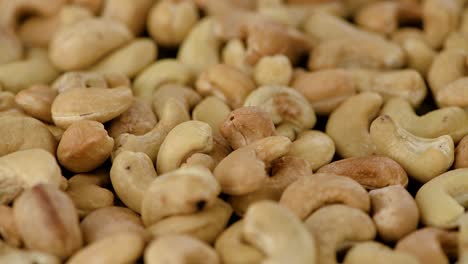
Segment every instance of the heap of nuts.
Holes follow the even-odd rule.
[[[468,143],[468,1],[462,0],[0,0],[0,264],[120,264],[137,263],[160,264],[429,264],[468,263]]]

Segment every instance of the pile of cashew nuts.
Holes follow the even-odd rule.
[[[10,264],[223,264],[468,264],[468,135],[468,1],[462,0],[0,0],[0,263]]]

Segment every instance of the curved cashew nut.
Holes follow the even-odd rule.
[[[373,240],[376,235],[376,229],[372,220],[367,214],[355,208],[350,207],[343,205],[337,204],[323,207],[318,210],[306,219],[304,223],[306,227],[316,240],[317,246],[317,263],[324,264],[336,264],[336,252],[344,248],[351,243]]]
[[[320,131],[316,130],[311,130],[307,131],[304,131],[298,135],[296,139],[292,143],[291,148],[287,155],[289,155],[302,158],[308,161],[310,165],[312,170],[314,171],[326,164],[327,164],[332,160],[335,153],[335,144],[331,138],[326,134]]]
[[[147,229],[152,235],[156,237],[169,234],[186,234],[206,242],[212,244],[218,236],[225,228],[232,214],[232,209],[229,204],[218,198],[217,197],[211,207],[206,207],[202,210],[198,212],[186,215],[176,215],[161,220],[147,228]]]
[[[150,239],[149,233],[145,230],[140,216],[129,209],[124,207],[112,206],[108,206],[95,210],[89,214],[81,221],[80,225],[82,232],[84,241],[86,244],[90,244],[108,237],[111,237],[117,234],[130,232],[138,235],[146,240]]]
[[[425,36],[428,43],[434,48],[439,48],[443,43],[446,38],[452,31],[456,31],[460,15],[463,8],[463,3],[456,0],[426,0],[422,5],[423,25]]]
[[[416,136],[430,138],[434,138],[445,135],[449,135],[453,138],[454,142],[460,141],[462,137],[468,133],[468,114],[462,109],[458,107],[447,107],[431,111],[421,116],[418,116],[408,101],[400,98],[391,98],[384,106],[381,112],[382,115],[388,115],[396,122],[405,129]]]
[[[190,84],[194,78],[193,72],[185,65],[174,59],[162,59],[149,66],[134,79],[133,89],[135,96],[145,100],[151,100],[154,92],[162,85],[168,83],[174,83],[183,85]]]
[[[157,158],[157,169],[158,173],[163,174],[174,170],[180,167],[180,166],[187,158],[196,153],[207,153],[211,151],[213,147],[213,137],[211,128],[208,124],[198,121],[192,120],[180,124],[173,128],[167,135],[160,147]]]
[[[11,30],[15,30],[20,19],[23,15],[32,13],[37,14],[41,16],[51,16],[59,12],[60,8],[64,5],[66,1],[62,0],[56,0],[48,1],[47,3],[39,0],[22,0],[18,1],[4,1],[0,2],[0,25],[7,28]]]
[[[153,108],[160,121],[151,131],[139,136],[125,133],[117,137],[115,147],[112,156],[115,157],[121,152],[125,150],[136,152],[143,152],[149,156],[151,160],[156,161],[159,149],[166,136],[173,128],[179,124],[190,120],[189,112],[192,107],[200,100],[200,96],[194,91],[188,88],[174,84],[165,84],[153,94]]]
[[[450,232],[435,228],[422,228],[408,235],[402,239],[396,244],[395,249],[398,252],[404,252],[417,258],[420,263],[442,264],[449,263],[449,260],[445,253],[454,254],[457,248],[457,232]]]
[[[360,156],[368,156],[374,154],[376,150],[376,146],[372,141],[369,131],[369,127],[370,123],[377,115],[383,102],[382,98],[379,94],[370,92],[365,92],[351,97],[344,101],[339,107],[335,109],[329,117],[326,127],[326,133],[332,138],[335,143],[337,153],[344,158]]]
[[[386,101],[394,97],[404,98],[410,102],[413,107],[418,107],[424,100],[427,94],[427,88],[424,79],[420,73],[415,70],[409,69],[380,72],[369,70],[354,69],[352,70],[348,70],[353,77],[356,84],[356,89],[361,92],[367,91],[379,93],[383,98]]]
[[[415,199],[418,205],[421,215],[422,222],[426,225],[444,228],[451,228],[457,226],[457,222],[464,213],[464,206],[466,203],[466,195],[464,190],[468,187],[467,174],[468,176],[468,169],[456,169],[440,175],[424,184],[417,193]]]
[[[370,200],[367,191],[358,183],[350,178],[332,174],[321,173],[301,178],[288,186],[284,191],[279,202],[296,214],[301,219],[305,219],[312,214],[316,210],[325,205],[331,203],[343,203],[349,206],[368,212],[370,208]]]
[[[443,51],[439,53],[435,57],[427,75],[427,79],[431,90],[433,95],[437,96],[438,92],[442,90],[447,85],[456,80],[465,76],[466,72],[465,60],[467,55],[466,52],[456,49],[443,50]]]
[[[243,235],[243,220],[239,220],[227,228],[217,239],[214,246],[222,261],[222,263],[229,264],[257,263],[261,262],[264,257],[262,253],[254,247],[246,242]]]
[[[454,160],[454,143],[452,139],[448,134],[434,139],[423,138],[415,136],[403,128],[388,116],[384,114],[373,121],[370,128],[370,135],[378,153],[390,157],[401,165],[410,176],[421,182],[426,182],[444,172],[451,166]]]
[[[247,74],[236,68],[236,67],[225,64],[216,64],[203,71],[199,76],[196,82],[197,91],[202,95],[213,95],[223,100],[234,109],[243,105],[245,99],[256,87],[254,80]]]
[[[248,145],[257,140],[267,137],[275,135],[275,128],[270,115],[259,107],[242,107],[232,111],[227,117],[220,128],[221,135],[227,140],[233,149],[237,149]]]
[[[180,46],[178,51],[177,58],[178,60],[187,66],[194,72],[198,74],[202,72],[205,69],[220,62],[220,51],[221,41],[215,34],[214,27],[215,29],[215,20],[211,17],[207,17],[198,21],[198,23],[194,25],[192,29]]]
[[[219,134],[222,125],[224,121],[231,112],[231,108],[222,100],[217,97],[213,96],[208,96],[198,103],[194,108],[192,112],[192,119],[208,123],[211,127],[214,134]],[[213,111],[214,108],[217,111]]]
[[[254,91],[245,99],[244,106],[257,106],[270,113],[274,124],[290,123],[297,127],[300,130],[306,130],[313,127],[316,122],[316,118],[315,113],[308,101],[302,94],[291,88],[283,86],[263,86]]]
[[[210,246],[203,242],[186,235],[169,235],[158,238],[149,244],[145,250],[144,257],[145,263],[150,264],[182,264],[199,263],[216,264],[220,263],[219,257],[214,250]]]
[[[311,173],[311,168],[307,161],[301,158],[289,156],[284,156],[272,162],[271,175],[259,189],[246,195],[234,196],[230,196],[228,200],[236,213],[241,216],[244,214],[250,204],[262,200],[268,200],[279,201],[284,190],[293,182],[300,178],[309,176]]]
[[[468,78],[464,77],[454,81],[450,83],[440,90],[436,95],[435,99],[438,106],[441,107],[455,106],[464,108],[464,109],[468,108],[468,101],[466,95],[467,90],[466,86],[468,82]]]
[[[218,164],[214,171],[214,175],[219,182],[224,193],[235,195],[243,195],[259,189],[268,178],[268,173],[267,169],[272,161],[285,155],[288,151],[291,144],[289,138],[278,136],[273,136],[258,140],[246,146],[233,151]]]
[[[392,185],[398,184],[404,186],[408,185],[408,178],[404,169],[396,162],[390,158],[379,156],[368,156],[364,157],[356,157],[339,160],[321,167],[316,173],[331,173],[352,178],[367,189],[377,189]]]
[[[154,168],[152,160],[144,153],[138,152],[138,153],[127,151],[123,151],[114,159],[110,171],[110,178],[114,189],[117,195],[122,202],[131,209],[139,213],[141,212],[141,205],[145,192],[152,181],[156,178],[157,174]]]
[[[62,189],[66,189],[67,185],[67,181],[65,177],[62,176],[61,171],[54,156],[48,152],[41,149],[31,149],[18,151],[10,154],[0,157],[0,180],[4,183],[0,189],[0,203],[4,204],[8,204],[15,198],[25,189],[30,188],[40,183],[45,183],[57,186]]]
[[[420,263],[417,258],[407,253],[393,250],[387,246],[377,242],[370,241],[368,242],[363,242],[358,244],[348,251],[342,264],[353,264],[374,263],[377,259],[380,264],[392,264],[396,263],[403,264],[418,264]]]
[[[261,201],[250,206],[247,211],[243,221],[243,231],[244,239],[248,242],[261,250],[266,256],[263,261],[266,263],[289,263],[305,264],[316,263],[316,257],[317,253],[315,249],[316,244],[313,236],[310,235],[305,227],[297,217],[289,211],[278,204],[270,201]],[[296,238],[291,241],[291,237]]]
[[[46,50],[36,48],[32,48],[27,51],[26,58],[23,60],[15,61],[0,65],[0,82],[2,85],[4,90],[16,93],[33,85],[43,83],[48,83],[54,80],[59,74],[58,70],[54,67],[50,61]]]
[[[101,16],[105,18],[111,19],[120,22],[126,26],[133,34],[137,35],[141,33],[144,29],[146,18],[153,3],[151,0],[138,0],[129,2],[124,0],[116,0],[108,2],[104,4]]]
[[[419,210],[417,205],[413,198],[407,190],[400,185],[395,185],[373,190],[369,192],[373,214],[373,219],[380,237],[385,241],[390,242],[395,242],[406,235],[415,230],[416,230],[419,222]]]
[[[363,68],[380,70],[401,68],[406,62],[405,53],[399,45],[384,39],[379,38],[357,37],[352,37],[348,38],[339,38],[321,42],[316,46],[309,57],[308,66],[309,70],[318,70],[334,68]]]
[[[146,226],[153,224],[162,219],[174,215],[189,214],[213,205],[221,190],[220,186],[209,170],[203,167],[185,167],[160,176],[153,181],[144,194],[141,206],[141,213],[143,221]]]

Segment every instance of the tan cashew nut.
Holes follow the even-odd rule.
[[[447,107],[431,111],[421,116],[417,115],[407,100],[399,98],[391,98],[384,106],[381,112],[382,115],[388,115],[396,122],[405,129],[416,136],[430,138],[434,138],[445,135],[449,135],[453,138],[454,142],[460,141],[462,137],[468,134],[468,114],[462,109],[458,107]]]
[[[408,183],[408,178],[404,169],[395,161],[387,157],[371,155],[373,156],[348,158],[336,161],[326,165],[320,168],[316,173],[331,173],[344,176],[349,177],[355,180],[367,189],[377,189],[392,185],[401,185],[405,187]]]
[[[223,263],[228,264],[258,263],[264,258],[263,254],[253,246],[247,243],[244,238],[243,233],[243,220],[240,220],[230,226],[220,235],[216,241],[214,246],[221,259]]]
[[[374,120],[370,128],[370,135],[378,153],[390,157],[401,165],[410,176],[421,182],[426,182],[444,172],[451,166],[454,160],[454,143],[451,137],[447,135],[432,139],[417,137],[406,130],[388,116],[384,115]]]
[[[296,127],[300,131],[312,128],[316,122],[316,116],[313,109],[305,97],[294,89],[283,86],[263,86],[252,92],[245,100],[244,106],[257,106],[270,113],[273,121],[277,125],[286,123],[290,123]]]
[[[335,153],[335,145],[332,139],[326,134],[320,131],[316,130],[302,131],[293,142],[289,151],[288,154],[289,155],[302,158],[308,161],[312,170],[314,171],[326,164],[327,164],[332,160]]]
[[[225,119],[220,129],[221,134],[229,143],[234,150],[248,145],[255,141],[266,137],[275,135],[275,128],[270,114],[259,107],[242,107],[232,111]]]
[[[203,242],[186,235],[169,235],[158,238],[149,244],[145,251],[144,258],[146,264],[186,264],[195,263],[218,264],[220,263],[219,257],[212,247]]]
[[[194,79],[194,74],[187,66],[174,59],[162,59],[164,60],[159,60],[145,69],[135,78],[133,88],[135,96],[147,101],[151,100],[154,92],[165,83],[175,83],[183,85],[188,84]]]
[[[373,240],[376,235],[376,229],[370,217],[365,213],[355,208],[350,207],[343,205],[338,204],[334,205],[329,205],[321,208],[315,212],[305,220],[304,224],[311,234],[315,237],[317,244],[317,263],[324,264],[337,264],[336,255],[337,251],[344,249],[351,244],[364,241]]]
[[[153,181],[144,194],[142,202],[141,211],[142,219],[146,226],[153,224],[162,219],[168,216],[193,213],[206,207],[212,206],[221,190],[219,184],[208,169],[201,167],[184,167],[160,176]]]
[[[244,147],[238,149],[231,153],[218,164],[214,171],[214,175],[219,182],[224,193],[235,195],[243,195],[254,191],[260,188],[268,178],[268,173],[267,169],[272,161],[285,155],[289,150],[291,143],[288,138],[280,136],[271,136],[256,141]],[[244,164],[241,166],[238,164]]]
[[[126,27],[118,22],[113,20],[98,18],[87,18],[62,29],[55,34],[50,44],[50,57],[52,62],[59,68],[66,71],[83,69],[90,66],[106,55],[128,42],[132,39],[132,35]]]
[[[144,153],[138,152],[123,151],[118,156],[114,158],[110,172],[110,178],[114,189],[117,195],[122,202],[131,209],[139,213],[141,210],[141,204],[146,190],[151,183],[157,176],[152,160]]]
[[[300,178],[289,186],[284,190],[279,203],[288,208],[303,220],[312,214],[316,210],[325,205],[331,203],[343,203],[351,207],[357,208],[367,213],[370,208],[370,199],[366,190],[357,182],[347,177],[331,174],[322,173]]]
[[[387,246],[383,244],[374,241],[365,242],[359,243],[347,252],[344,260],[342,264],[361,264],[365,263],[386,264],[392,264],[396,263],[403,264],[420,264],[417,258],[405,252],[397,251],[393,250]]]
[[[335,143],[337,153],[344,158],[373,155],[376,151],[376,147],[371,138],[369,131],[370,122],[376,117],[383,103],[383,99],[379,94],[370,92],[365,92],[351,97],[346,100],[337,108],[333,111],[328,120],[326,127],[326,133],[332,138]]]
[[[398,252],[404,252],[417,258],[420,263],[429,264],[446,264],[450,263],[446,253],[453,254],[456,252],[457,246],[457,232],[450,232],[435,228],[427,228],[427,227],[415,231],[403,238],[396,244],[395,249]]]
[[[368,193],[370,195],[374,221],[379,235],[384,241],[395,242],[411,232],[417,229],[419,221],[419,210],[417,205],[410,193],[405,188],[400,185],[395,185],[373,190]]]
[[[213,95],[223,100],[234,109],[243,105],[245,99],[256,87],[254,80],[249,75],[234,67],[226,64],[217,64],[207,68],[200,74],[196,82],[197,91],[202,95]]]
[[[225,228],[232,214],[232,209],[229,204],[218,198],[216,198],[213,205],[205,208],[198,212],[186,215],[175,215],[161,220],[146,229],[155,237],[169,234],[186,234],[211,244]]]
[[[204,122],[210,125],[214,134],[219,134],[221,126],[231,111],[231,108],[222,100],[217,97],[213,96],[208,96],[198,103],[194,108],[192,112],[192,119]],[[213,111],[214,108],[217,111]]]
[[[248,209],[244,218],[243,229],[244,239],[258,248],[266,254],[266,256],[263,262],[268,263],[284,263],[288,262],[300,264],[305,264],[316,263],[317,253],[315,249],[316,244],[314,237],[310,235],[305,227],[297,217],[289,211],[278,204],[270,201],[261,201],[250,206]],[[296,239],[290,241],[291,236]]]
[[[421,213],[421,220],[425,225],[446,228],[451,228],[457,226],[458,221],[465,211],[464,206],[467,204],[465,190],[468,186],[467,176],[468,174],[468,169],[457,169],[442,174],[424,184],[417,193],[415,198]]]
[[[183,162],[192,155],[196,153],[207,153],[211,151],[213,147],[213,137],[211,128],[208,124],[198,121],[192,120],[180,124],[173,128],[167,135],[160,147],[157,158],[157,169],[158,173],[163,174],[174,170],[180,167]]]
[[[57,186],[65,190],[67,186],[67,180],[62,176],[61,171],[53,155],[41,149],[29,149],[27,150],[17,151],[13,153],[0,157],[0,179],[3,183],[0,189],[0,202],[3,204],[8,204],[15,198],[25,189],[30,188],[40,183],[45,183]]]

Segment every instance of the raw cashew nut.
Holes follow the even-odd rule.
[[[460,107],[466,109],[468,108],[468,97],[466,96],[467,90],[466,86],[468,82],[468,78],[465,77],[454,81],[445,86],[436,94],[435,99],[438,106],[441,107],[455,106]]]
[[[280,204],[286,207],[296,214],[301,219],[305,219],[314,213],[314,211],[327,204],[334,203],[343,203],[349,206],[368,212],[370,208],[370,200],[367,191],[358,183],[350,178],[332,174],[322,173],[300,178],[285,189],[280,200]]]
[[[101,18],[87,18],[60,30],[55,34],[50,44],[50,60],[59,68],[67,71],[84,69],[92,65],[104,56],[125,44],[132,39],[132,35],[126,27],[117,21]]]
[[[377,189],[392,185],[399,185],[406,187],[408,183],[408,178],[406,172],[398,163],[391,159],[386,157],[373,155],[371,156],[350,158],[339,160],[326,165],[320,168],[316,173],[331,173],[351,178],[358,182],[366,189]]]
[[[376,147],[371,138],[369,131],[370,122],[377,116],[383,103],[383,99],[379,94],[371,92],[365,92],[351,97],[344,101],[339,107],[335,109],[329,117],[326,127],[326,133],[332,138],[335,143],[337,153],[344,158],[364,156],[368,156],[374,154],[376,151]]]
[[[113,88],[112,89],[104,88],[72,89],[64,93],[60,93],[55,99],[51,108],[52,117],[56,125],[62,128],[67,128],[73,123],[82,120],[92,120],[104,123],[118,116],[127,110],[132,105],[132,92],[130,88],[122,86],[123,87]]]
[[[359,243],[350,249],[346,254],[343,264],[360,264],[367,263],[390,264],[398,263],[401,264],[418,264],[420,263],[417,258],[407,253],[393,250],[387,246],[383,244],[372,241]]]
[[[144,240],[138,235],[132,232],[128,232],[124,233],[121,233],[111,236],[88,245],[71,257],[67,262],[69,264],[89,264],[112,263],[132,263],[137,261],[142,254],[144,249]]]
[[[114,158],[110,172],[110,178],[114,189],[120,200],[131,209],[139,213],[141,212],[141,204],[146,190],[153,180],[156,178],[157,174],[154,168],[152,160],[144,153],[138,152],[123,151],[118,156]]]
[[[427,75],[427,80],[431,89],[432,93],[436,96],[444,87],[452,82],[465,76],[466,72],[466,58],[467,53],[463,51],[455,49],[451,49],[447,50],[444,50],[436,55]]]
[[[457,247],[457,232],[450,232],[435,228],[430,228],[426,227],[415,231],[402,239],[396,244],[395,249],[398,252],[403,252],[411,255],[415,257],[419,260],[419,263],[441,264],[450,263],[446,253],[455,255]]]
[[[308,68],[311,70],[318,70],[334,68],[363,68],[381,70],[401,68],[405,65],[406,61],[405,53],[400,46],[384,39],[363,37],[351,37],[349,38],[342,38],[325,41],[318,44],[312,52],[308,62]]]
[[[384,115],[374,120],[370,128],[370,135],[376,147],[377,151],[380,155],[385,155],[399,163],[411,177],[421,182],[426,182],[446,171],[452,164],[454,160],[454,143],[452,139],[449,135],[442,136],[432,139],[417,137],[406,130],[388,116]]]
[[[187,36],[193,27],[199,19],[199,14],[196,6],[193,1],[179,1],[163,0],[165,1],[160,1],[153,6],[149,12],[147,22],[147,26],[150,36],[157,41],[157,43],[163,46],[178,46]]]
[[[141,213],[144,224],[149,226],[166,217],[193,213],[206,207],[208,208],[214,204],[221,190],[219,184],[208,169],[201,167],[185,167],[157,177],[150,185],[144,194],[141,207]]]
[[[35,48],[31,48],[27,53],[24,60],[12,61],[12,62],[0,65],[0,82],[2,85],[4,90],[10,91],[16,93],[33,85],[43,83],[48,83],[54,80],[59,74],[59,73],[49,60],[48,55],[46,50]]]
[[[34,85],[17,93],[15,97],[15,102],[29,115],[36,118],[46,122],[52,123],[51,106],[57,94],[57,92],[46,85]]]
[[[236,214],[242,216],[250,205],[261,200],[266,200],[279,201],[284,190],[292,183],[298,179],[304,177],[309,177],[312,171],[307,161],[301,158],[288,156],[284,156],[272,162],[271,171],[271,175],[259,189],[245,195],[235,196],[229,196],[228,201],[232,206]]]
[[[144,257],[145,263],[150,264],[186,264],[195,263],[218,264],[220,263],[219,257],[212,247],[203,242],[186,235],[169,235],[158,238],[149,244],[145,250]]]
[[[149,66],[135,78],[133,85],[133,89],[135,96],[147,101],[151,100],[154,92],[162,85],[168,83],[175,83],[183,85],[189,84],[194,78],[193,72],[185,65],[174,59],[162,59]]]
[[[149,10],[153,3],[153,1],[149,0],[135,0],[131,1],[125,0],[114,0],[112,1],[105,1],[102,12],[102,17],[120,22],[126,26],[133,34],[137,35],[141,33],[144,29],[146,18],[148,14]]]
[[[410,102],[413,107],[418,107],[427,95],[427,88],[423,78],[420,73],[415,70],[408,69],[404,70],[395,70],[382,72],[378,72],[369,70],[350,70],[350,74],[354,77],[356,88],[359,92],[364,92],[366,91],[379,93],[383,98],[386,101],[394,97],[404,98]]]
[[[355,208],[350,207],[343,205],[337,204],[323,207],[318,210],[306,219],[304,223],[311,235],[315,238],[317,245],[317,263],[324,264],[337,264],[336,253],[353,243],[372,240],[376,237],[376,229],[370,217],[365,213]]]
[[[395,185],[373,190],[369,192],[372,208],[374,221],[379,235],[384,241],[391,242],[395,242],[411,232],[416,230],[419,222],[419,210],[417,205],[410,193],[405,188],[400,185]]]
[[[325,70],[311,72],[307,72],[300,70],[296,70],[290,86],[300,92],[309,102],[314,110],[319,114],[329,114],[341,104],[345,100],[356,93],[355,82],[352,75],[348,71],[341,69],[331,69]]]
[[[229,114],[231,113],[231,109],[226,102],[214,96],[208,96],[198,103],[194,108],[192,112],[192,119],[195,120],[204,122],[210,125],[214,134],[219,134],[221,127]],[[214,108],[217,111],[213,111]]]
[[[314,237],[310,235],[305,227],[297,217],[289,211],[278,204],[270,201],[261,201],[250,206],[245,215],[243,225],[243,231],[244,239],[266,254],[265,259],[261,262],[268,263],[289,263],[305,264],[316,263],[317,253],[315,248],[316,244]],[[291,240],[292,236],[296,239]]]
[[[291,63],[287,57],[283,55],[275,55],[273,56],[266,56],[260,59],[258,63],[255,65],[253,75],[254,73],[254,78],[258,86],[273,85],[284,86],[288,86],[292,77],[293,70]]]
[[[138,98],[133,98],[132,105],[126,111],[116,118],[111,121],[108,128],[109,135],[115,139],[120,135],[126,133],[137,135],[142,135],[152,130],[155,126],[157,122],[156,116],[154,113],[150,104],[143,100]]]
[[[30,149],[19,151],[0,157],[0,181],[4,183],[0,189],[0,203],[7,204],[11,202],[15,198],[25,189],[30,188],[40,183],[45,183],[57,186],[62,189],[66,189],[67,185],[67,180],[62,176],[61,171],[54,156],[48,152],[41,149]]]
[[[425,36],[429,44],[434,48],[439,48],[448,35],[457,28],[459,19],[463,6],[463,1],[453,0],[425,0],[422,5],[423,25]]]
[[[458,221],[465,211],[464,206],[466,203],[466,195],[464,190],[468,187],[468,183],[467,179],[468,169],[456,169],[440,175],[424,184],[417,193],[415,198],[421,214],[421,220],[425,225],[444,228],[451,228],[457,226]]]
[[[146,229],[155,237],[171,234],[186,234],[206,242],[212,244],[223,230],[225,229],[232,214],[232,209],[230,205],[217,197],[211,207],[206,207],[201,211],[190,214],[172,216],[161,220]]]
[[[275,127],[269,113],[263,110],[259,107],[242,107],[232,111],[225,119],[220,129],[221,134],[229,143],[234,150],[248,145],[257,140],[267,137],[275,135]]]
[[[223,100],[234,109],[242,106],[246,97],[256,88],[254,81],[249,75],[234,67],[226,64],[217,64],[209,67],[200,74],[196,83],[197,91],[202,95],[213,95]]]
[[[114,204],[114,194],[108,189],[103,187],[103,185],[99,186],[98,184],[82,183],[74,181],[69,181],[68,187],[66,191],[67,195],[71,198],[77,209],[78,214],[81,218],[85,216],[91,212],[100,208],[111,206]]]
[[[240,220],[228,227],[218,238],[214,246],[222,261],[222,263],[229,264],[257,263],[261,262],[264,257],[262,253],[253,246],[247,243],[244,238],[243,233],[243,220]]]
[[[120,233],[126,233],[130,232],[138,235],[146,241],[150,239],[149,233],[145,230],[140,216],[127,208],[115,206],[108,206],[96,210],[87,215],[82,221],[80,225],[82,232],[84,241],[86,244],[90,244],[100,240],[108,238]]]
[[[173,128],[167,135],[160,147],[157,158],[157,169],[158,173],[163,174],[174,170],[180,167],[180,166],[187,158],[196,153],[207,153],[211,151],[213,147],[213,139],[211,127],[207,124],[199,121],[192,120],[180,124]]]
[[[458,107],[447,107],[431,111],[419,117],[408,101],[400,98],[392,98],[385,104],[381,112],[382,115],[387,115],[389,116],[402,127],[416,136],[430,138],[434,138],[445,135],[449,135],[453,138],[454,142],[460,141],[462,137],[468,134],[468,115],[464,110]]]
[[[332,139],[326,134],[320,131],[316,130],[312,130],[308,131],[305,131],[299,134],[296,139],[292,143],[288,155],[302,158],[308,161],[310,165],[312,170],[314,171],[326,164],[327,164],[332,160],[335,153],[335,145]]]
[[[300,130],[305,130],[313,127],[316,122],[315,112],[307,100],[302,94],[291,88],[283,86],[263,86],[254,91],[245,99],[244,106],[257,106],[270,113],[273,121],[275,124],[290,123]]]
[[[61,259],[65,259],[78,250],[82,245],[82,235],[79,227],[78,216],[76,209],[71,199],[63,192],[59,190],[56,186],[44,184],[39,184],[25,191],[14,202],[13,209],[15,220],[19,231],[27,248],[41,251],[55,255]]]
[[[271,136],[256,141],[244,147],[235,150],[222,160],[214,170],[214,174],[220,185],[223,193],[234,195],[243,195],[254,191],[260,188],[269,177],[267,169],[272,161],[285,155],[288,151],[291,143],[288,138],[280,136]]]
[[[205,69],[220,62],[220,51],[221,41],[214,33],[215,21],[212,17],[207,17],[200,20],[195,24],[190,32],[180,46],[178,51],[177,58],[178,60],[187,66],[194,72],[198,74],[202,72]]]
[[[57,157],[61,165],[62,165],[69,170],[77,173],[90,171],[95,169],[107,160],[111,153],[114,145],[114,141],[113,138],[109,137],[104,127],[104,125],[98,122],[89,120],[81,120],[70,125],[63,134],[57,149]]]
[[[0,118],[0,138],[2,139],[0,142],[0,156],[12,153],[16,151],[38,148],[45,150],[52,154],[56,153],[57,142],[46,126],[38,120],[27,116],[5,116]]]
[[[132,41],[112,53],[98,62],[90,68],[91,71],[103,74],[119,73],[129,78],[133,78],[154,61],[157,59],[158,51],[156,44],[151,39],[145,38],[140,38]]]

